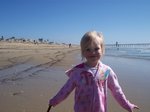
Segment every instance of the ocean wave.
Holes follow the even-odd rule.
[[[108,56],[115,56],[119,57],[132,58],[146,59],[150,60],[150,48],[119,48],[115,47],[117,48],[111,47],[113,48],[106,48],[105,51],[105,55]]]

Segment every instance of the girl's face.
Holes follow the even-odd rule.
[[[87,60],[86,64],[89,66],[93,67],[97,65],[102,55],[102,49],[100,43],[96,42],[93,42],[89,45],[88,45],[83,54],[83,55],[86,59]]]

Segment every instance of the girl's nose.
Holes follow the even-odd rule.
[[[96,54],[96,51],[94,50],[91,51],[92,54]]]

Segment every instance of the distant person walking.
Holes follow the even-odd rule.
[[[72,46],[70,42],[69,47],[70,48]]]
[[[117,41],[116,42],[116,47],[120,46],[119,45]]]
[[[112,69],[108,66],[104,64],[100,60],[104,53],[104,43],[103,36],[102,34],[95,31],[92,31],[90,32],[85,33],[81,40],[80,44],[81,48],[81,52],[83,60],[85,60],[84,62],[74,67],[66,72],[69,78],[67,81],[57,94],[53,98],[49,100],[49,106],[47,112],[49,112],[52,106],[54,107],[68,97],[68,96],[75,88],[75,96],[74,111],[77,112],[107,112],[107,88],[109,88],[117,101],[121,106],[129,112],[133,112],[133,108],[134,109],[139,107],[129,102],[126,98],[118,82],[117,76],[116,75]]]
[[[119,49],[119,45],[117,41],[116,42],[116,47],[118,51]]]

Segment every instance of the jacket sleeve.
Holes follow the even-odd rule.
[[[134,109],[134,104],[130,103],[126,98],[125,94],[124,94],[120,85],[119,84],[118,79],[116,75],[113,71],[114,70],[110,69],[110,75],[108,77],[108,87],[111,91],[114,97],[121,106],[125,109],[130,112],[132,112],[133,107]]]
[[[49,100],[49,104],[53,106],[53,107],[60,103],[62,101],[67,98],[67,97],[72,91],[75,87],[74,75],[73,77],[73,75],[70,77],[69,78],[65,84],[64,85],[59,91],[56,95],[57,96],[55,96],[51,99]]]

